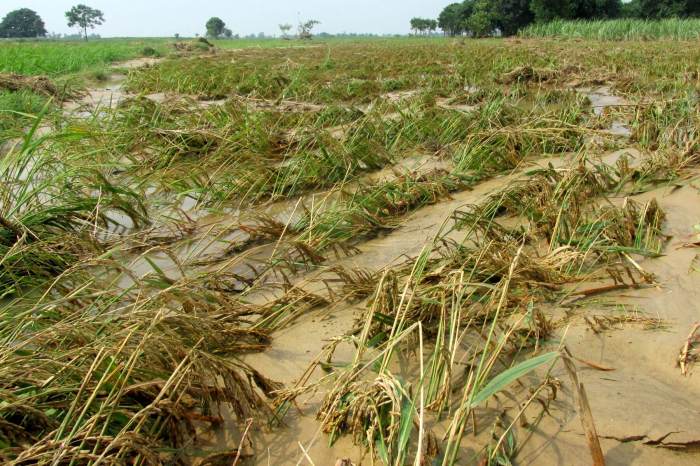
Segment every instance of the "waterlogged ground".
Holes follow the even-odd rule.
[[[78,353],[74,378],[38,381],[26,409],[43,409],[45,425],[29,428],[7,411],[13,434],[0,434],[0,458],[18,462],[85,454],[153,463],[221,464],[589,464],[598,444],[608,465],[693,464],[699,460],[700,383],[694,365],[700,339],[695,332],[700,272],[700,157],[697,48],[684,43],[608,43],[525,40],[428,41],[357,42],[203,52],[122,64],[102,87],[91,89],[40,125],[46,141],[9,150],[22,161],[7,177],[38,167],[29,179],[42,180],[65,170],[65,187],[4,212],[10,252],[33,246],[17,232],[23,224],[49,251],[63,254],[66,240],[82,246],[59,266],[47,259],[31,263],[52,267],[36,277],[18,260],[4,262],[3,278],[21,276],[28,284],[6,294],[6,307],[14,317],[1,331],[6,344],[30,347],[51,362]],[[35,226],[31,214],[68,201],[65,190],[97,175],[101,182],[81,194],[96,201],[67,228],[55,221]],[[76,341],[95,352],[82,354],[65,335],[70,322],[87,309],[83,318],[103,330],[87,331]],[[52,393],[60,380],[86,410],[80,417]],[[563,359],[574,367],[591,409],[584,407]],[[41,326],[17,333],[28,314],[47,315]],[[112,373],[121,375],[125,388],[99,395]],[[5,367],[29,368],[33,363],[7,352]],[[102,413],[107,409],[132,413],[134,424]],[[592,425],[580,422],[591,414],[599,441],[586,442]],[[42,332],[57,336],[66,348],[42,342]],[[18,401],[21,383],[1,387]],[[76,448],[61,453],[54,439]],[[98,361],[108,357],[111,365],[102,373]],[[108,346],[110,332],[124,337]]]

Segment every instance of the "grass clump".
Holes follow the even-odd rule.
[[[12,136],[21,134],[23,129],[32,124],[34,120],[33,116],[39,115],[45,108],[48,102],[48,98],[44,95],[25,90],[17,92],[0,91],[0,133],[0,139],[3,140]]]
[[[4,427],[0,431],[0,458],[7,462],[26,463],[66,462],[91,463],[95,462],[153,464],[186,462],[191,454],[188,447],[200,426],[216,426],[222,423],[221,406],[228,405],[235,417],[243,419],[265,411],[266,399],[279,386],[238,359],[243,352],[264,349],[270,340],[263,332],[242,329],[233,317],[225,315],[234,303],[209,293],[205,299],[200,289],[197,298],[184,300],[178,289],[167,289],[147,299],[102,289],[97,285],[87,282],[73,292],[70,301],[50,297],[41,303],[26,303],[23,299],[3,304],[0,334],[4,349],[0,353],[2,380],[0,387],[4,402],[0,415]],[[25,328],[21,334],[14,331],[19,327]],[[237,450],[228,450],[232,458]]]

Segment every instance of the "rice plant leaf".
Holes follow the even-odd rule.
[[[162,278],[166,278],[167,276],[163,270],[150,258],[146,256],[144,258],[157,274],[159,276]]]
[[[543,365],[551,362],[559,357],[559,352],[550,352],[525,361],[514,366],[495,377],[473,397],[471,404],[472,408],[477,406],[484,402],[494,395],[502,390],[515,381]]]
[[[397,452],[397,454],[402,456],[408,447],[408,443],[411,437],[411,433],[413,426],[413,414],[415,407],[415,401],[404,398],[401,411],[401,421],[399,429]]]
[[[387,334],[384,332],[379,332],[379,333],[370,339],[366,344],[367,347],[372,348],[376,347],[382,343],[387,339]]]
[[[377,439],[375,443],[378,455],[381,461],[385,464],[389,464],[389,460],[388,451],[384,440],[381,434]]]
[[[375,312],[373,316],[373,320],[374,319],[380,323],[390,326],[392,325],[394,321],[394,317],[389,316],[389,315],[377,312]]]

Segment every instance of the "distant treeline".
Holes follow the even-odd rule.
[[[446,35],[456,35],[488,36],[497,32],[503,35],[514,35],[520,30],[534,23],[546,23],[556,20],[592,20],[626,18],[652,19],[700,17],[700,0],[633,0],[627,3],[620,0],[464,0],[463,2],[450,4],[440,13],[437,23]],[[411,23],[413,30],[415,24],[429,24],[427,19],[414,18]]]

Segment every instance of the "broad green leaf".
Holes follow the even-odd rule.
[[[472,400],[471,405],[472,408],[477,406],[489,399],[489,398],[502,390],[512,383],[541,366],[555,360],[559,356],[560,352],[550,352],[525,361],[514,366],[493,378],[490,382],[477,393]]]

